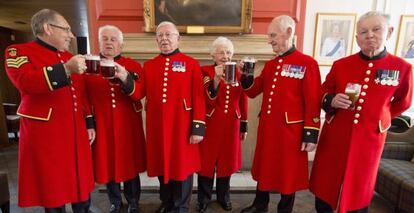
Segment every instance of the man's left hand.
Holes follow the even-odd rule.
[[[190,138],[190,144],[196,144],[200,143],[203,139],[203,136],[195,135],[191,135]]]
[[[301,151],[305,151],[310,152],[314,150],[315,150],[316,146],[316,145],[317,144],[313,143],[302,142]]]
[[[88,138],[90,142],[90,146],[92,145],[96,137],[96,134],[95,129],[87,129],[88,134]]]
[[[115,62],[116,68],[116,70],[115,77],[119,79],[125,84],[127,80],[128,75],[128,71],[122,66]]]

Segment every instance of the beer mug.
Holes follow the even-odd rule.
[[[113,60],[107,59],[102,59],[100,62],[101,74],[104,78],[109,79],[113,79],[115,75],[116,68],[115,63]]]
[[[244,57],[242,61],[244,65],[243,66],[242,71],[245,75],[249,76],[253,76],[254,74],[254,72],[256,61],[253,57]]]
[[[226,84],[230,84],[234,85],[237,84],[236,75],[236,62],[226,62],[224,65],[224,72],[225,82]]]
[[[352,109],[353,109],[355,108],[355,104],[359,97],[361,90],[361,85],[356,83],[347,83],[345,90],[345,94],[349,96],[349,100],[353,101],[352,102],[349,108]]]
[[[98,55],[86,55],[85,57],[85,61],[87,69],[86,68],[85,74],[99,74],[100,72],[100,56]]]

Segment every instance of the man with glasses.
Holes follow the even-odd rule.
[[[162,204],[158,212],[189,212],[189,206],[193,182],[193,173],[200,170],[200,162],[199,143],[203,139],[205,127],[205,110],[203,81],[200,66],[196,60],[180,52],[178,48],[180,37],[175,25],[170,22],[163,22],[158,25],[156,32],[156,38],[161,54],[144,63],[143,73],[138,82],[134,82],[131,75],[124,72],[117,72],[118,77],[124,82],[124,90],[136,100],[146,97],[147,168],[148,176],[158,176],[160,183],[160,196]]]
[[[84,89],[83,78],[80,74],[86,69],[84,57],[80,55],[73,56],[67,51],[71,41],[74,37],[67,22],[64,17],[55,11],[47,9],[42,9],[33,16],[31,22],[33,32],[36,37],[35,41],[23,44],[19,44],[8,46],[5,52],[6,61],[5,65],[7,74],[21,94],[21,103],[17,113],[21,116],[20,139],[19,150],[18,205],[22,207],[39,206],[44,207],[46,213],[65,213],[65,203],[72,203],[73,213],[88,213],[90,202],[90,192],[94,190],[94,185],[90,144],[94,141],[95,134],[93,123]]]
[[[263,93],[257,140],[252,170],[253,179],[257,181],[256,197],[252,205],[241,211],[245,213],[253,213],[268,212],[269,192],[274,190],[282,195],[277,207],[277,212],[282,213],[292,212],[295,198],[295,191],[308,189],[308,157],[307,153],[315,149],[319,131],[320,121],[320,107],[321,83],[318,63],[314,59],[296,50],[293,44],[295,29],[295,22],[290,16],[282,15],[273,19],[268,28],[268,42],[271,46],[276,56],[266,63],[260,75],[255,79],[251,76],[242,76],[242,86],[249,97],[253,98]]]

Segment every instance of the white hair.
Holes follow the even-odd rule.
[[[116,32],[117,33],[117,37],[120,43],[122,44],[123,42],[123,34],[121,30],[117,27],[112,25],[103,25],[105,26],[101,26],[98,31],[99,38],[99,42],[102,42],[102,35],[103,31],[107,30],[111,30]]]
[[[227,48],[231,51],[232,55],[234,52],[234,47],[232,41],[225,37],[221,36],[220,36],[214,40],[211,46],[210,50],[210,54],[213,55],[215,54],[217,49],[219,46],[223,46]]]
[[[357,26],[359,25],[361,21],[363,21],[368,18],[373,17],[383,17],[385,19],[386,27],[389,27],[390,25],[390,17],[391,19],[390,15],[379,11],[370,11],[364,14],[358,19]]]
[[[179,32],[175,24],[171,22],[167,21],[164,21],[159,24],[158,25],[156,29],[156,33],[158,33],[159,29],[164,26],[172,26],[174,31],[174,34],[175,32],[178,36],[179,34]]]
[[[279,27],[282,31],[286,32],[288,28],[291,28],[292,32],[291,35],[292,39],[295,34],[295,22],[290,16],[286,15],[282,15],[274,18],[271,23],[274,24]]]

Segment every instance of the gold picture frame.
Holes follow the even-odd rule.
[[[157,26],[162,20],[170,21],[176,24],[179,31],[185,33],[251,33],[252,7],[253,0],[210,0],[208,1],[204,0],[143,0],[145,32],[155,32]]]
[[[330,66],[334,61],[351,54],[355,35],[355,28],[356,14],[352,13],[317,13],[315,29],[313,56],[318,62],[321,65]]]
[[[414,15],[402,15],[401,17],[398,36],[397,41],[397,43],[395,55],[396,55],[403,58],[412,64],[414,64]]]

